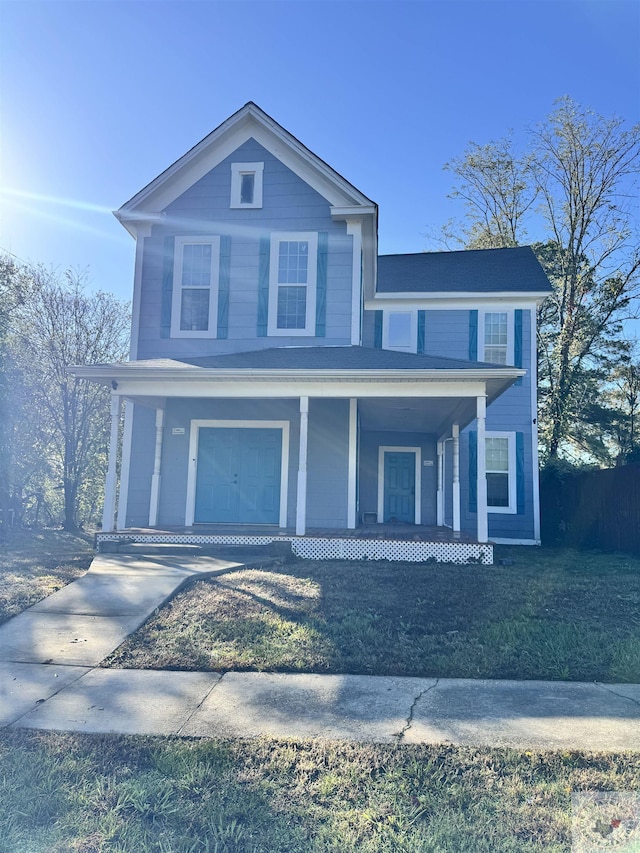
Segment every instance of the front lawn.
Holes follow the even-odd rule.
[[[571,846],[571,794],[575,791],[637,791],[640,787],[639,755],[591,755],[462,748],[447,746],[391,746],[321,742],[189,740],[9,731],[0,732],[0,852],[5,853],[201,853],[463,853],[569,853]]]
[[[640,683],[640,559],[625,555],[585,553],[574,551],[514,547],[496,549],[496,560],[508,563],[491,567],[354,562],[298,562],[261,570],[232,571],[214,579],[197,582],[180,594],[102,664],[119,667],[198,670],[243,670],[421,676],[425,677],[547,679]]]
[[[0,543],[0,624],[84,574],[89,567],[94,556],[92,537],[85,534],[73,534],[58,530],[16,530],[6,533],[7,538]]]

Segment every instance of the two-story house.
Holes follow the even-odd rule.
[[[128,363],[78,367],[74,374],[112,387],[112,442],[101,536],[205,542],[258,543],[285,538],[303,556],[492,562],[492,542],[539,543],[538,470],[536,416],[536,307],[551,287],[530,248],[377,256],[377,206],[254,104],[249,102],[118,210],[116,216],[136,240],[131,359]],[[119,491],[116,470],[122,401],[125,415]]]

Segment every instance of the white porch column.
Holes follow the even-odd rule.
[[[477,396],[477,540],[482,543],[488,541],[487,483],[486,476],[486,396]]]
[[[103,532],[112,532],[115,528],[115,518],[117,483],[117,457],[119,433],[120,409],[121,399],[119,395],[111,394],[111,423],[108,468],[106,475],[102,527]]]
[[[460,532],[460,487],[459,464],[460,457],[459,452],[459,424],[455,422],[452,426],[453,470],[452,497],[452,528],[454,532]]]
[[[357,476],[357,399],[352,397],[349,401],[349,428],[348,451],[348,482],[347,527],[350,529],[355,529],[357,522],[357,488],[356,488]]]
[[[437,443],[437,482],[436,505],[436,522],[437,526],[444,526],[444,521],[443,478],[444,472],[444,441],[440,440]]]
[[[309,397],[300,397],[300,429],[298,475],[297,482],[296,523],[296,535],[304,535],[306,531],[306,508],[307,486],[307,462],[308,428]]]
[[[155,429],[155,441],[154,468],[151,483],[151,491],[149,517],[149,526],[154,528],[157,524],[159,504],[161,473],[161,462],[163,435],[164,409],[156,408]]]

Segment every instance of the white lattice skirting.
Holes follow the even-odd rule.
[[[429,542],[330,537],[315,538],[287,536],[186,534],[165,535],[127,533],[123,536],[100,532],[96,537],[97,543],[125,539],[139,543],[155,544],[160,543],[213,545],[268,545],[273,542],[290,541],[294,555],[304,559],[384,560],[406,562],[430,562],[464,564],[475,563],[493,566],[493,546],[489,544],[480,544],[456,542]]]

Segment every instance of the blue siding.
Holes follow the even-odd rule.
[[[436,525],[437,460],[435,435],[410,432],[373,431],[363,430],[360,437],[359,480],[359,510],[361,517],[364,512],[377,512],[378,488],[378,458],[380,446],[397,446],[420,447],[422,454],[421,479],[420,483],[421,493],[421,523],[427,525]],[[424,465],[425,461],[432,461],[433,465]]]
[[[333,400],[311,399],[309,413],[307,490],[307,528],[317,527],[344,528],[347,524],[349,400]]]
[[[134,406],[132,440],[126,520],[126,527],[147,527],[149,522],[149,515],[151,491],[151,478],[153,473],[155,437],[155,410],[139,406]]]
[[[140,311],[138,358],[176,357],[240,351],[275,346],[325,344],[341,345],[350,344],[351,317],[352,238],[346,234],[346,223],[332,221],[328,202],[254,140],[249,140],[166,208],[167,225],[155,226],[150,237],[145,239]],[[324,337],[257,337],[259,258],[259,237],[277,231],[308,231],[328,233],[326,301],[326,327]],[[161,319],[164,243],[166,236],[208,234],[231,235],[229,311],[227,338],[160,338]],[[263,207],[259,209],[230,209],[231,162],[264,162],[263,185]]]
[[[296,400],[200,400],[175,398],[168,401],[165,416],[162,465],[163,475],[160,494],[159,525],[184,525],[187,491],[188,457],[191,419],[229,420],[277,420],[290,422],[290,446],[287,521],[288,526],[295,524],[295,508],[299,430],[299,408]],[[173,428],[184,428],[184,435],[173,435]]]

